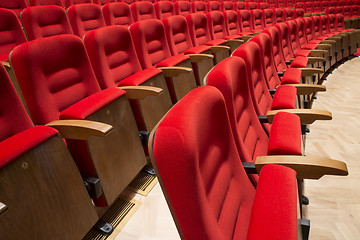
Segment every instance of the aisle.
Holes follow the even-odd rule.
[[[318,181],[307,180],[305,183],[305,194],[310,200],[310,204],[307,208],[307,218],[311,220],[311,226],[310,239],[314,240],[319,239],[355,240],[359,239],[360,233],[360,120],[360,58],[357,57],[348,61],[333,72],[323,84],[327,86],[327,91],[323,93],[318,93],[318,98],[313,105],[313,109],[324,109],[332,112],[333,116],[333,121],[327,121],[317,122],[310,127],[311,131],[307,136],[306,149],[306,155],[328,157],[344,161],[348,164],[349,176],[345,177],[334,177],[332,176],[324,177]]]

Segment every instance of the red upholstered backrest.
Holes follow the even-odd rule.
[[[285,18],[283,9],[279,8],[277,8],[273,10],[274,12],[276,23],[285,22]]]
[[[154,7],[156,15],[158,19],[162,19],[167,17],[175,15],[175,11],[174,4],[170,1],[160,1],[155,3],[154,2]]]
[[[291,48],[293,52],[294,53],[295,53],[300,50],[301,50],[301,47],[299,39],[300,33],[298,26],[295,21],[296,20],[291,20],[286,22],[287,26],[288,24],[289,32],[289,36],[290,40]],[[302,22],[301,19],[296,19],[298,20],[301,22]],[[287,57],[284,54],[285,58]],[[301,31],[302,33],[304,32],[302,31]]]
[[[63,1],[65,2],[65,8],[67,8],[71,6],[76,4],[89,3],[93,3],[93,1],[91,0],[67,0]]]
[[[303,18],[305,13],[304,9],[295,9],[295,12],[296,18]]]
[[[277,2],[277,0],[267,0],[267,2],[269,5],[269,6],[271,9],[276,8],[278,7]]]
[[[314,35],[314,39],[315,38],[322,36],[321,31],[322,26],[321,21],[321,20],[320,16],[313,16],[311,17],[313,22],[314,28],[314,32],[313,30]]]
[[[234,4],[232,1],[222,1],[221,4],[221,11],[233,10],[235,9]]]
[[[0,8],[0,61],[8,61],[8,55],[13,48],[21,44],[22,43],[26,42],[26,39],[24,34],[22,30],[21,24],[18,19],[18,18],[15,13],[11,10]]]
[[[234,2],[234,6],[236,11],[239,10],[245,10],[246,8],[246,3],[244,2]]]
[[[206,3],[207,7],[207,10],[208,12],[213,11],[221,11],[221,6],[220,2],[216,1],[210,1]]]
[[[293,20],[295,18],[295,14],[294,9],[289,8],[285,8],[287,9],[284,9],[285,20],[287,21],[288,20]]]
[[[208,25],[210,33],[212,39],[219,39],[223,38],[227,36],[227,34],[224,17],[223,13],[219,11],[213,11],[206,14],[208,22]]]
[[[202,45],[212,40],[211,39],[211,38],[207,22],[207,18],[205,14],[203,13],[192,13],[194,14],[187,15],[186,18],[187,21],[190,34],[193,45],[196,46]]]
[[[329,20],[328,15],[322,15],[320,16],[321,22],[321,35],[325,35],[325,34],[329,33]]]
[[[336,28],[338,30],[343,30],[345,29],[344,16],[345,15],[340,14],[336,14],[336,23],[337,21]]]
[[[261,60],[263,56],[261,54],[260,48],[256,43],[252,42],[246,42],[238,47],[233,53],[233,56],[237,56],[243,58],[245,62],[247,69],[247,76],[250,83],[250,90],[252,97],[253,103],[256,111],[258,115],[266,115],[269,110],[271,110],[272,98],[269,92],[266,84],[264,68],[264,62]]]
[[[267,9],[269,9],[269,4],[268,4],[264,2],[260,2],[262,3],[258,3],[258,8],[262,10]]]
[[[200,1],[196,1],[191,3],[192,11],[194,13],[198,13],[196,12],[202,13],[206,13],[208,12],[207,7],[205,2]]]
[[[251,10],[251,15],[253,19],[254,25],[254,29],[257,30],[261,30],[265,28],[265,25],[263,15],[263,11],[259,9],[254,9],[256,10]]]
[[[223,97],[219,91],[212,87],[205,86],[193,90],[169,111],[156,130],[153,144],[155,164],[160,176],[160,181],[169,205],[182,236],[186,239],[246,239],[247,232],[255,191],[243,169],[233,137]]]
[[[327,7],[331,6],[330,5],[330,2],[328,1],[323,1],[321,2],[322,8],[322,12],[325,12]]]
[[[272,9],[264,9],[263,12],[265,24],[265,27],[269,27],[275,25],[276,23],[274,12]]]
[[[20,15],[20,13],[24,8],[28,7],[28,1],[26,0],[3,0],[1,1],[0,2],[0,8],[8,9],[14,12],[17,17],[21,16]]]
[[[100,89],[91,66],[81,39],[73,35],[59,35],[51,37],[39,39],[22,44],[13,50],[10,56],[10,60],[28,106],[31,115],[35,124],[44,124],[59,119],[60,113],[67,108],[77,102],[101,90]]]
[[[246,9],[250,10],[257,9],[258,9],[258,4],[255,2],[246,2]]]
[[[164,25],[166,35],[169,45],[170,50],[173,56],[174,55],[180,54],[182,53],[189,49],[193,46],[190,35],[185,17],[178,15],[174,16],[171,16],[162,20],[162,21]]]
[[[0,142],[12,136],[29,128],[33,127],[33,123],[32,123],[23,106],[7,73],[7,72],[2,64],[0,64],[0,126]]]
[[[163,24],[160,20],[156,19],[149,19],[137,22],[136,22],[130,26],[131,35],[135,44],[136,51],[140,62],[143,69],[149,68],[155,65],[161,61],[171,56],[170,50],[167,41]]]
[[[328,26],[329,32],[333,32],[337,31],[337,22],[336,15],[334,14],[330,14],[332,15],[328,15]]]
[[[223,14],[224,14],[225,26],[227,30],[228,35],[235,35],[241,33],[238,18],[238,16],[236,12],[231,10],[227,10],[229,11],[224,11]]]
[[[105,22],[107,26],[116,25],[120,25],[128,27],[129,26],[134,22],[133,18],[131,14],[130,8],[128,4],[123,2],[114,2],[116,3],[111,3],[105,4],[102,8],[102,10]]]
[[[39,39],[40,38],[63,34],[73,34],[72,30],[65,11],[64,8],[58,6],[52,5],[45,6],[41,6],[29,7],[25,9],[21,12],[21,21],[22,19],[24,29],[29,40]]]
[[[286,0],[287,9],[288,8],[294,8],[295,6],[295,0]]]
[[[289,40],[288,31],[289,33],[288,28],[286,24],[284,23],[280,23],[272,27],[264,30],[264,33],[268,34],[272,40],[273,54],[274,58],[274,62],[277,72],[281,72],[287,68],[286,66],[285,59],[285,54],[290,58],[294,57],[293,56]]]
[[[312,2],[306,2],[305,5],[305,12],[308,13],[312,13],[313,11],[313,9],[314,7]]]
[[[278,6],[276,7],[281,8],[286,8],[287,7],[286,0],[277,0],[278,2]]]
[[[255,42],[259,47],[262,58],[261,58],[264,64],[265,76],[266,81],[268,89],[275,89],[276,87],[280,85],[280,79],[277,73],[277,70],[275,66],[274,60],[273,45],[274,47],[272,40],[268,34],[264,33],[260,33],[253,37],[250,41]],[[277,38],[278,44],[279,42],[279,38]],[[273,29],[277,29],[274,26]]]
[[[179,15],[185,16],[192,13],[191,4],[190,2],[186,1],[176,1],[175,3],[174,1],[174,6],[176,14]]]
[[[155,11],[153,3],[152,3],[148,1],[143,1],[139,2],[135,2],[130,5],[131,12],[134,20],[135,22],[138,21],[149,19],[155,19],[156,17]]]
[[[249,10],[239,10],[241,11],[237,11],[239,24],[241,32],[249,32],[253,30],[254,30],[254,24],[253,19]]]
[[[315,13],[322,12],[322,7],[321,2],[317,2],[319,1],[313,3],[313,10]]]
[[[32,6],[50,5],[56,5],[64,8],[64,5],[62,0],[29,0],[29,5]]]
[[[329,7],[326,9],[326,13],[327,15],[332,14],[336,14],[336,7]]]
[[[355,16],[360,16],[360,7],[357,5],[353,5],[352,8],[352,15]]]
[[[307,41],[308,42],[314,39],[314,23],[312,19],[313,18],[308,17],[306,17],[301,20],[304,22],[305,28],[305,34]]]
[[[334,0],[330,1],[330,6],[334,6],[335,7],[339,5],[339,2],[337,0]]]
[[[352,7],[350,6],[344,6],[343,10],[344,8],[344,10],[342,14],[343,14],[345,18],[351,18],[352,14]]]
[[[353,0],[347,0],[346,3],[347,6],[350,6],[355,5],[355,1]]]
[[[133,74],[142,70],[134,47],[130,33],[127,27],[121,26],[109,26],[91,31],[84,36],[84,43],[97,79],[101,88],[104,89],[117,86],[121,80]]]
[[[339,6],[337,7],[336,8],[336,14],[343,14],[344,10],[344,8]]]
[[[95,4],[87,3],[89,4],[77,4],[70,7],[67,10],[68,15],[71,26],[75,35],[82,37],[89,31],[105,26],[106,26],[104,18],[100,6]]]

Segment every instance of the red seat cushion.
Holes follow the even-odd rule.
[[[303,48],[304,49],[312,50],[317,48],[317,44],[310,43],[306,44]]]
[[[141,71],[135,73],[125,78],[118,83],[118,86],[138,86],[149,80],[157,75],[162,73],[162,71],[160,69],[156,68],[152,67],[154,68],[148,68]]]
[[[101,91],[83,99],[80,101],[72,105],[63,111],[61,112],[60,119],[80,119],[78,120],[84,119],[93,114],[122,96],[126,93],[124,90],[114,88],[110,88]]]
[[[182,54],[177,54],[179,55],[172,56],[156,64],[156,67],[171,67],[176,66],[176,65],[181,63],[186,60],[189,59],[189,56]]]
[[[278,165],[265,165],[260,172],[260,177],[252,210],[250,224],[247,236],[247,239],[269,239],[273,238],[280,239],[297,239],[297,197],[296,172],[289,168]]]
[[[301,75],[302,72],[301,69],[295,68],[290,68],[286,70],[282,78],[281,83],[282,84],[298,84],[300,83]]]
[[[52,128],[45,126],[37,126],[25,130],[4,140],[0,142],[0,149],[2,149],[0,152],[0,169],[4,167],[8,164],[15,160],[26,153],[37,147],[52,137],[59,133],[58,131]]]
[[[299,68],[305,68],[307,65],[308,59],[307,57],[299,56],[295,58],[292,62],[290,66],[290,67]]]
[[[295,53],[295,57],[299,56],[303,56],[306,57],[310,54],[310,50],[306,49],[302,49],[300,50]]]
[[[268,151],[268,155],[302,155],[301,146],[301,125],[299,116],[286,112],[278,112],[275,116],[273,121],[269,138]]]
[[[272,110],[283,109],[295,109],[296,107],[296,97],[297,91],[295,87],[291,86],[282,85],[277,88],[274,96],[271,108]]]

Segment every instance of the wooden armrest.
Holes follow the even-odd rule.
[[[245,36],[241,36],[241,40],[242,39],[246,42],[247,41],[253,37],[253,35],[243,35]]]
[[[322,92],[326,91],[326,86],[313,84],[283,84],[289,86],[294,86],[297,90],[297,95],[309,95],[316,92]]]
[[[306,109],[281,109],[279,110],[272,110],[267,113],[267,118],[268,116],[269,123],[272,123],[274,116],[279,112],[287,112],[295,114],[299,116],[302,124],[311,124],[317,120],[330,120],[332,119],[332,115],[330,112],[322,110]]]
[[[241,39],[230,39],[226,41],[229,42],[240,43],[244,43],[245,41]]]
[[[317,157],[306,156],[284,155],[275,155],[271,156],[261,156],[256,158],[255,165],[259,174],[262,167],[267,164],[276,164],[285,166],[294,169],[297,173],[297,179],[319,179],[325,175],[335,175],[344,176],[348,175],[347,167],[345,163],[341,161],[335,160],[329,158]]]
[[[118,87],[118,88],[123,90],[126,91],[126,96],[127,94],[128,99],[142,99],[148,96],[156,96],[160,95],[163,91],[163,89],[157,87],[147,86],[120,86],[122,87]]]
[[[188,54],[186,55],[190,57],[190,61],[193,62],[200,62],[204,60],[211,60],[215,57],[213,55],[209,54]]]
[[[329,37],[328,40],[341,40],[341,37],[337,37],[335,34],[335,36]]]
[[[322,57],[307,57],[308,59],[308,64],[313,64],[318,62],[322,62],[321,63],[325,61],[326,60]]]
[[[0,215],[1,215],[7,211],[8,209],[8,207],[4,204],[0,202]]]
[[[165,77],[175,77],[182,74],[188,74],[192,72],[193,70],[191,68],[185,67],[181,67],[176,66],[172,67],[160,67],[158,68],[162,70]]]
[[[1,61],[2,64],[6,67],[10,68],[10,63],[7,61]]]
[[[331,48],[331,44],[318,44],[317,47],[317,49],[330,49]]]
[[[320,56],[329,52],[327,50],[317,49],[313,49],[315,50],[310,50],[310,52],[309,56],[311,57]]]
[[[225,50],[230,50],[230,47],[228,46],[219,45],[215,46],[210,46],[211,50],[211,51],[216,52],[222,51]]]
[[[326,39],[328,40],[323,40],[322,43],[329,44],[334,44],[337,42],[334,40]]]
[[[56,120],[45,125],[51,127],[52,127],[59,131],[60,135],[64,138],[68,139],[87,140],[91,136],[106,136],[113,128],[111,125],[99,122],[92,121],[86,120]]]
[[[324,71],[323,69],[315,68],[298,68],[302,70],[301,75],[302,77],[306,77],[311,76],[315,74],[323,73]]]

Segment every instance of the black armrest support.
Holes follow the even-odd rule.
[[[251,162],[242,162],[242,164],[247,174],[257,174],[257,169],[256,171],[255,163]]]
[[[267,116],[263,115],[259,115],[261,116],[258,116],[258,118],[261,124],[262,123],[269,123]]]

